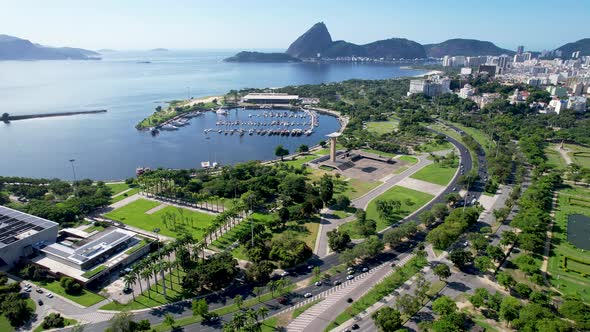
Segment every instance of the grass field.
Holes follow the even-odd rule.
[[[481,145],[484,150],[486,154],[489,154],[489,150],[494,146],[494,144],[488,135],[486,134],[482,131],[478,129],[470,127],[467,127],[457,123],[453,123],[451,124],[462,130],[466,133],[471,136]]]
[[[111,198],[111,203],[115,203],[133,195],[137,194],[140,190],[140,188],[132,188],[131,190],[122,194],[118,196],[114,197]]]
[[[578,272],[573,271],[569,268],[566,270],[562,267],[563,257],[574,258],[578,261],[586,262],[590,262],[590,252],[582,250],[569,243],[567,239],[567,231],[568,215],[578,213],[590,216],[590,208],[579,206],[570,205],[570,199],[571,195],[584,197],[588,197],[588,191],[579,187],[570,187],[559,191],[558,205],[555,214],[555,222],[552,232],[552,238],[551,251],[549,259],[548,271],[551,276],[550,280],[553,286],[557,288],[562,292],[569,295],[578,294],[585,302],[590,302],[590,278],[584,276]],[[587,271],[589,266],[581,267],[572,260],[567,260],[566,266],[573,266]]]
[[[382,184],[382,182],[378,181],[372,181],[368,182],[357,179],[351,178],[345,178],[341,177],[338,179],[334,179],[334,197],[337,197],[339,195],[344,195],[351,199],[355,199],[362,196],[371,190]],[[336,173],[332,171],[318,170],[314,169],[308,174],[309,180],[316,181],[320,180],[323,175],[326,174],[334,175]]]
[[[397,159],[404,161],[405,161],[411,164],[413,164],[417,163],[418,159],[416,157],[407,155],[403,155]]]
[[[394,129],[398,128],[399,122],[398,120],[391,118],[387,120],[389,121],[374,121],[366,122],[366,129],[371,132],[375,133],[379,135],[392,132]]]
[[[445,186],[450,182],[456,172],[456,168],[450,167],[445,167],[438,163],[435,163],[428,165],[409,177],[416,179]]]
[[[553,148],[558,145],[556,145],[552,145],[547,147],[544,149],[545,156],[547,157],[547,164],[551,167],[561,170],[561,169],[565,169],[567,166],[565,161],[561,156],[559,152]]]
[[[590,168],[590,148],[579,145],[573,144],[563,144],[567,149],[571,151],[569,154],[572,158],[572,161],[582,167],[586,168]]]
[[[221,237],[215,240],[211,245],[216,248],[221,250],[225,249],[237,241],[238,235],[242,230],[251,228],[250,222],[244,221],[239,224],[227,232]],[[272,214],[264,214],[255,212],[250,217],[254,222],[255,224],[259,223],[263,224],[270,220],[276,216]]]
[[[282,163],[299,168],[305,163],[307,163],[319,157],[318,155],[313,154],[311,155],[299,156],[294,160],[286,160]]]
[[[32,281],[33,283],[42,287],[57,295],[62,296],[77,303],[86,307],[93,305],[105,299],[105,298],[95,293],[89,291],[85,289],[83,289],[80,295],[73,295],[67,294],[63,288],[57,280],[49,282],[41,281]]]
[[[385,152],[377,150],[371,149],[362,149],[362,151],[367,151],[365,152],[371,153],[382,156],[386,157],[390,157],[392,158],[398,155],[399,154],[393,153]]]
[[[377,220],[377,231],[380,231],[405,217],[418,209],[431,200],[434,196],[429,194],[398,186],[395,186],[370,202],[367,208],[367,218]],[[379,217],[376,206],[376,201],[380,199],[393,199],[401,202],[401,208],[392,216],[390,221],[384,220]],[[412,201],[411,205],[407,204],[406,200]]]
[[[176,207],[170,206],[161,209],[150,215],[144,213],[151,209],[160,205],[161,203],[143,199],[140,199],[106,214],[105,217],[122,222],[131,226],[140,228],[151,232],[155,228],[160,228],[160,234],[173,237],[178,237],[185,230],[192,234],[195,239],[201,239],[205,233],[206,229],[211,223],[216,216],[185,209],[181,209]],[[162,216],[167,213],[170,213],[176,216],[176,226],[169,221],[165,225]],[[193,221],[186,221],[182,225],[181,220],[189,218]],[[180,211],[183,211],[182,217]]]
[[[105,183],[105,185],[112,189],[112,195],[115,195],[121,192],[130,188],[129,185],[124,182],[120,182],[122,183]]]
[[[419,146],[419,150],[423,152],[432,152],[439,151],[448,150],[453,148],[453,146],[450,142],[446,141],[441,144],[438,144],[434,141],[430,141]]]
[[[454,130],[449,127],[441,125],[442,124],[436,123],[434,124],[429,125],[429,127],[440,132],[444,133],[449,136],[460,142],[464,143],[461,135]],[[470,154],[472,158],[472,165],[474,169],[478,169],[478,160],[476,152],[470,149],[469,150]]]

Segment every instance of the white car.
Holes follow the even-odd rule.
[[[367,272],[369,269],[367,267],[363,267],[362,270],[362,272]]]
[[[54,297],[52,293],[48,293],[47,292],[46,297],[50,298],[53,298]]]
[[[285,271],[280,274],[281,277],[285,277],[289,275],[289,272],[287,271]]]
[[[349,280],[353,279],[354,277],[354,275],[348,275],[346,279]]]
[[[312,294],[308,292],[309,293],[305,293],[304,296],[306,298],[308,298],[312,297]]]
[[[354,267],[349,267],[348,266],[347,271],[353,271],[354,269]]]
[[[321,286],[322,284],[322,282],[321,281],[317,281],[316,283],[315,281],[315,286]]]

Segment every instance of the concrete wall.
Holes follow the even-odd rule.
[[[12,266],[20,260],[25,254],[25,247],[30,246],[42,241],[45,241],[47,244],[54,243],[57,237],[58,225],[54,226],[38,232],[27,237],[12,243],[8,245],[0,251],[0,258],[10,266]]]

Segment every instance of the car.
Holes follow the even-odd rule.
[[[349,267],[348,266],[347,271],[354,271],[354,267]]]
[[[283,271],[280,275],[281,277],[285,277],[289,275],[289,272],[287,271]]]
[[[285,305],[288,303],[288,299],[284,297],[280,297],[277,299],[278,303]]]
[[[458,188],[454,187],[453,186],[452,191],[456,191],[457,189]]]
[[[31,288],[25,288],[25,290],[24,288],[25,292],[30,293],[31,292]]]
[[[54,297],[52,293],[48,293],[47,292],[46,297],[50,298],[53,298]]]
[[[307,268],[309,270],[311,270],[315,267],[312,265],[308,265]]]
[[[42,300],[40,298],[37,302],[39,306],[42,306],[44,304]]]
[[[31,287],[31,284],[30,283],[26,283],[25,286],[27,288]]]
[[[352,275],[356,272],[354,270],[350,270],[346,273],[349,275]]]
[[[354,300],[351,298],[347,298],[347,303],[352,303]]]
[[[317,281],[316,283],[315,281],[315,286],[321,286],[322,284],[322,282],[321,281]]]
[[[351,332],[351,330],[347,328],[342,331],[344,332]]]
[[[341,283],[341,281],[340,280],[336,280],[334,283],[335,287],[336,285],[340,285]]]
[[[352,330],[356,330],[360,328],[358,324],[354,323],[356,324],[354,324],[351,326]]]
[[[43,290],[41,288],[37,288],[36,291],[38,293],[43,293]]]
[[[354,279],[354,275],[348,275],[346,279],[349,280],[350,280]]]
[[[396,267],[396,263],[391,263],[390,266],[392,267]]]
[[[123,293],[128,294],[132,292],[132,289],[129,287],[127,287],[123,289]]]
[[[363,267],[362,270],[362,272],[367,272],[369,269],[367,267]]]
[[[309,293],[305,293],[304,296],[305,298],[309,298],[312,297],[312,293],[308,292]]]

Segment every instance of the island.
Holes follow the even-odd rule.
[[[229,62],[256,62],[263,63],[286,62],[301,62],[302,60],[285,53],[270,53],[256,52],[242,51],[231,57],[224,59],[224,61]]]

